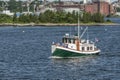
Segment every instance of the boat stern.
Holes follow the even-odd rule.
[[[51,45],[51,53],[55,53],[54,52],[56,49],[56,45],[52,44],[54,45]]]

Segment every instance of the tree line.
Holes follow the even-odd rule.
[[[72,13],[68,12],[60,11],[52,12],[54,11],[47,10],[46,12],[42,13],[38,14],[40,15],[32,14],[22,14],[18,17],[16,14],[16,12],[13,17],[7,16],[9,15],[1,14],[0,15],[0,23],[3,22],[12,23],[10,22],[15,23],[77,23],[78,19],[78,12],[73,11]],[[93,22],[98,23],[103,23],[104,21],[104,16],[102,14],[98,13],[92,14],[84,12],[85,13],[80,13],[79,16],[80,21],[83,23],[91,23]]]
[[[44,2],[41,0],[31,0],[33,1],[25,0],[1,0],[0,3],[0,11],[6,10],[7,9],[11,11],[12,12],[22,12],[27,11],[27,7],[28,3],[30,4],[29,7],[30,7],[30,11],[33,12],[34,11],[34,7],[35,5],[38,6]]]

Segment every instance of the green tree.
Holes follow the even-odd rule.
[[[82,19],[83,23],[86,23],[91,22],[91,14],[86,12],[83,13],[83,18]]]
[[[14,13],[13,18],[13,23],[17,23],[18,21],[18,19],[16,13]]]
[[[74,22],[74,18],[72,14],[69,12],[68,12],[66,16],[67,22],[68,23],[73,23]]]
[[[5,14],[0,14],[0,23],[11,23],[12,21],[12,17]]]
[[[8,9],[12,11],[12,12],[16,12],[18,7],[17,4],[16,0],[11,0],[7,3],[9,4]]]
[[[104,16],[103,15],[99,13],[96,13],[92,15],[92,21],[99,23],[97,22],[101,23],[104,22]]]

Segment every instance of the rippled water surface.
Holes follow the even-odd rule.
[[[66,33],[75,34],[76,28],[77,27],[40,27],[42,26],[34,27],[12,27],[8,26],[10,27],[0,27],[0,80],[120,80],[120,27],[118,26],[100,26],[98,27],[94,26],[90,26],[88,31],[90,40],[94,41],[95,38],[98,38],[99,42],[96,42],[97,46],[101,49],[101,51],[100,55],[96,56],[87,56],[74,59],[53,59],[49,58],[51,55],[51,44],[54,40],[54,42],[61,41],[62,36]],[[83,30],[86,27],[82,27]]]

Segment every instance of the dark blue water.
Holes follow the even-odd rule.
[[[95,38],[98,38],[100,40],[97,42],[97,46],[101,49],[101,51],[100,55],[96,56],[87,56],[74,59],[53,59],[49,58],[51,55],[51,47],[50,47],[52,42],[55,41],[55,42],[60,41],[63,35],[70,32],[74,34],[76,30],[75,27],[24,27],[12,27],[8,26],[10,27],[0,27],[0,80],[120,80],[120,27],[118,26],[98,26],[100,27],[93,26],[89,27],[89,32],[88,30],[89,35],[89,39],[94,41]]]
[[[108,19],[115,23],[119,23],[120,25],[120,17],[116,18],[112,17],[114,18],[105,18],[106,21]]]

